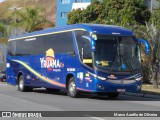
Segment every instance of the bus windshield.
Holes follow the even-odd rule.
[[[96,45],[96,49],[94,55],[94,63],[96,67],[107,70],[117,72],[133,72],[140,69],[141,68],[139,58],[138,45],[137,45],[135,37],[131,36],[117,36],[101,35],[97,35]]]

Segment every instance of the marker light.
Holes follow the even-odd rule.
[[[141,81],[143,78],[144,77],[140,77],[135,79],[137,81]]]
[[[89,72],[89,74],[96,78],[100,79],[101,80],[106,80],[106,78],[99,76],[95,74]]]

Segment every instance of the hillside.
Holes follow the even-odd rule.
[[[28,6],[33,6],[33,7],[37,6],[41,6],[41,7],[45,8],[45,17],[49,20],[53,22],[57,21],[56,20],[56,0],[7,0],[5,1],[0,3],[0,19],[2,19],[6,18],[11,15],[11,13],[14,11],[10,10],[9,9],[9,8],[18,7],[24,7],[24,8]]]

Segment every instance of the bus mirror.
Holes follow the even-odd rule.
[[[145,47],[145,51],[147,56],[149,53],[149,44],[146,40],[142,39],[138,39],[138,42],[143,44]]]
[[[92,52],[96,51],[95,50],[95,41],[92,37],[88,36],[83,36],[81,37],[90,41],[91,45]]]

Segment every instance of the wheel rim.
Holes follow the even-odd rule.
[[[74,81],[70,83],[69,87],[69,91],[70,95],[74,96],[76,91],[76,86]]]
[[[20,78],[19,85],[20,89],[23,89],[24,82],[22,78]]]

